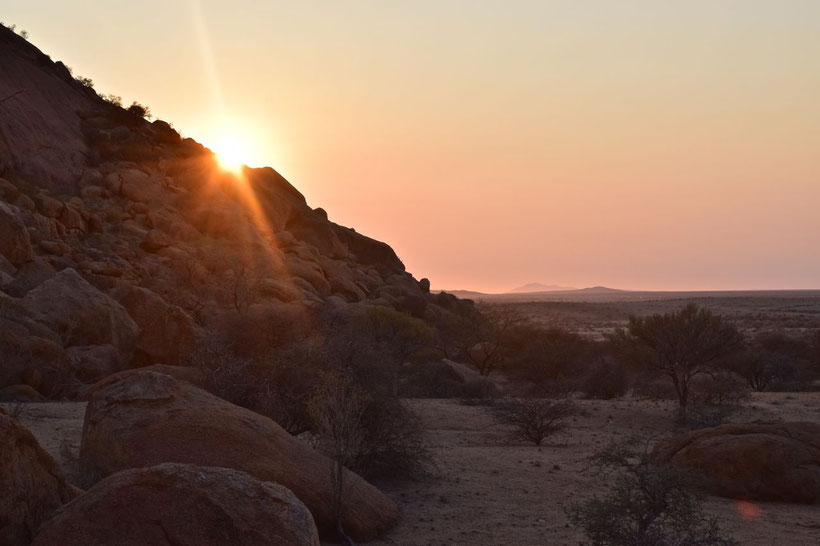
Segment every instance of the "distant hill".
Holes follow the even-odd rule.
[[[627,290],[617,289],[607,287],[603,286],[596,286],[580,289],[574,290],[579,293],[593,293],[597,294],[610,293],[614,293],[627,292]]]
[[[550,287],[536,283],[532,283],[518,288],[514,291],[506,293],[485,293],[467,290],[436,290],[432,292],[447,292],[459,298],[477,300],[510,301],[523,301],[527,299],[555,298],[592,296],[603,295],[628,294],[630,291],[600,286],[587,287],[582,289],[572,288]],[[545,287],[546,289],[523,291],[526,287]]]
[[[529,283],[509,291],[509,293],[529,293],[538,292],[561,291],[577,290],[573,287],[565,287],[557,285],[546,285],[539,283]]]

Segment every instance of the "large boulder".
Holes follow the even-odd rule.
[[[114,345],[124,356],[129,357],[135,346],[139,329],[126,310],[117,302],[90,284],[74,269],[67,268],[28,293],[23,299],[24,303],[40,322],[59,334],[65,346]]]
[[[34,536],[40,524],[51,516],[58,507],[71,500],[77,495],[77,491],[66,482],[59,467],[52,457],[42,448],[32,434],[16,420],[0,411],[0,493],[0,543],[5,546],[28,545]]]
[[[720,496],[737,499],[805,503],[820,503],[820,423],[792,422],[773,424],[732,424],[698,430],[660,442],[654,448],[653,455],[658,461],[676,463],[703,475],[711,486],[712,492]]]
[[[3,202],[0,202],[0,255],[4,256],[11,264],[19,265],[32,259],[33,253],[29,234],[25,226],[20,218],[16,207],[11,206]]]
[[[34,541],[33,546],[78,546],[112,544],[123,546],[183,545],[243,546],[270,545],[319,546],[315,522],[306,507],[287,489],[275,483],[261,481],[246,473],[231,469],[167,463],[155,467],[128,470],[115,474],[100,482],[79,498],[65,506],[44,525]]]
[[[147,372],[155,372],[165,374],[182,381],[186,381],[196,386],[204,388],[207,381],[206,375],[201,369],[187,366],[176,366],[156,364],[140,368],[136,368],[125,370],[109,375],[93,384],[86,387],[79,392],[78,399],[83,400],[88,400],[98,391],[135,374]]]
[[[127,311],[139,328],[135,358],[138,364],[151,364],[156,362],[173,365],[179,364],[194,348],[197,339],[198,329],[193,319],[179,307],[168,303],[161,297],[149,289],[127,285],[116,288],[112,295]]]
[[[310,509],[320,531],[333,534],[336,527],[332,506],[331,462],[300,440],[292,436],[270,419],[231,404],[189,384],[159,373],[143,372],[126,378],[95,393],[87,405],[80,456],[82,465],[92,475],[106,476],[125,469],[153,466],[167,461],[239,469],[265,481],[275,481],[290,489]],[[352,472],[345,471],[345,509],[342,520],[345,531],[357,541],[371,540],[392,526],[398,517],[396,505],[377,489]]]

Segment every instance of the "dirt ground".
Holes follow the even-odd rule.
[[[624,399],[613,401],[578,401],[586,411],[574,419],[568,433],[541,447],[509,443],[504,428],[497,425],[485,407],[464,405],[455,400],[413,400],[408,402],[422,416],[428,428],[437,466],[433,476],[418,481],[377,484],[400,505],[402,520],[390,534],[370,544],[431,545],[459,544],[482,545],[578,544],[584,537],[568,524],[563,507],[602,491],[587,469],[586,459],[612,440],[634,435],[652,436],[670,431],[675,408],[672,403]],[[758,503],[754,509],[743,511],[757,515],[743,516],[736,501],[711,497],[706,502],[707,512],[719,517],[722,526],[744,545],[820,545],[820,507],[777,503]],[[44,446],[72,474],[72,458],[79,448],[85,403],[46,403],[26,405],[20,418]],[[820,393],[760,393],[734,421],[820,421]]]

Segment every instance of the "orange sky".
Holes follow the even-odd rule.
[[[270,164],[285,174],[313,205],[327,209],[331,219],[390,243],[414,275],[430,277],[434,287],[504,291],[531,281],[583,287],[597,284],[636,289],[820,288],[820,1],[778,0],[454,2],[282,2],[175,0],[86,2],[3,0],[0,19],[28,30],[33,43],[96,82],[96,90],[140,101],[186,134],[214,147],[227,136],[241,142],[251,165]]]

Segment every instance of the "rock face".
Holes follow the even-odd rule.
[[[820,503],[820,424],[804,422],[792,422],[779,424],[733,424],[698,430],[658,443],[652,453],[659,461],[676,463],[702,474],[708,479],[715,494],[735,499],[805,503]]]
[[[32,544],[36,546],[76,546],[115,544],[125,546],[176,545],[251,546],[319,546],[319,540],[313,519],[306,507],[287,489],[275,483],[260,481],[246,473],[231,469],[168,463],[152,467],[128,470],[115,474],[97,484],[79,498],[65,506],[45,524]]]
[[[67,484],[59,467],[50,455],[44,451],[30,432],[11,417],[0,412],[0,496],[0,544],[7,546],[28,545],[32,539],[41,523],[51,516],[56,509],[76,496],[76,490]]]
[[[96,392],[91,398],[86,412],[80,456],[82,465],[90,472],[105,476],[125,469],[153,466],[167,461],[239,469],[265,481],[275,481],[290,489],[310,510],[320,530],[332,533],[336,527],[331,507],[330,461],[267,418],[219,399],[191,385],[158,373],[144,372],[128,377]],[[346,472],[346,508],[343,518],[344,530],[358,541],[371,540],[391,527],[399,516],[395,504],[377,489],[352,472]]]
[[[25,226],[19,217],[19,212],[13,207],[0,201],[0,255],[4,256],[11,264],[18,265],[31,260],[33,255],[29,234]]]
[[[0,176],[8,177],[13,174],[41,183],[52,189],[66,187],[82,174],[88,150],[77,111],[93,104],[88,97],[93,91],[76,82],[64,65],[52,63],[46,56],[11,31],[3,28],[0,34],[0,73],[4,74],[0,82],[0,98],[5,99],[2,105],[2,122],[0,126]],[[44,133],[59,146],[52,146],[43,140]],[[43,70],[48,65],[54,66],[52,70]]]
[[[124,355],[130,355],[136,343],[138,328],[128,313],[122,306],[87,282],[82,276],[73,269],[68,267],[27,294],[23,300],[24,304],[36,316],[38,320],[60,335],[65,346],[113,345]]]

